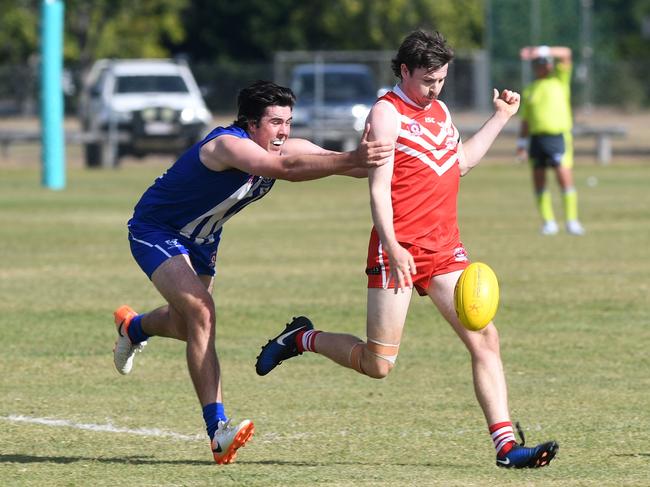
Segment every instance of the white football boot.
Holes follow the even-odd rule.
[[[557,223],[553,220],[548,220],[550,221],[545,221],[541,229],[541,234],[544,235],[555,235],[558,233],[559,229]]]
[[[142,342],[133,344],[128,335],[128,328],[131,321],[137,314],[133,309],[126,305],[123,305],[114,312],[114,319],[118,336],[115,343],[113,351],[114,355],[114,363],[116,368],[119,373],[125,375],[130,373],[132,369],[135,353],[142,351],[147,342]]]
[[[232,463],[235,459],[239,448],[243,446],[250,440],[254,433],[254,424],[249,420],[243,420],[237,425],[231,425],[230,419],[225,422],[219,421],[217,429],[211,442],[211,448],[213,453],[214,459],[217,464],[227,464]]]
[[[566,230],[568,234],[576,236],[582,236],[586,233],[584,228],[578,220],[570,220],[566,222]]]

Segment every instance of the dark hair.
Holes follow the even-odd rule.
[[[454,52],[447,44],[443,36],[438,32],[429,33],[422,30],[416,30],[407,36],[399,47],[397,55],[392,61],[391,65],[393,72],[397,78],[401,79],[401,65],[405,63],[410,73],[417,68],[424,68],[428,70],[436,70],[448,63],[454,58]]]
[[[247,87],[239,91],[237,100],[238,110],[237,119],[233,122],[237,127],[247,130],[249,121],[258,124],[267,107],[272,106],[288,106],[292,108],[295,104],[296,99],[294,94],[291,89],[281,86],[269,81],[258,80]]]

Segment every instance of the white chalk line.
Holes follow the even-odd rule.
[[[124,434],[128,434],[151,437],[162,437],[171,438],[184,441],[205,441],[205,435],[186,435],[154,428],[128,428],[116,426],[110,423],[105,424],[83,423],[74,422],[70,420],[42,418],[11,414],[8,416],[0,416],[1,420],[17,423],[23,423],[36,424],[54,427],[65,427],[96,432],[102,432]]]
[[[150,437],[164,437],[184,441],[205,441],[205,435],[187,435],[155,428],[139,428],[135,429],[116,426],[111,423],[104,424],[84,423],[79,423],[69,420],[32,417],[22,415],[13,414],[6,416],[0,416],[0,420],[18,423],[36,424],[54,427],[66,427],[88,431],[127,434]],[[258,441],[265,443],[286,440],[308,439],[315,434],[307,432],[297,432],[280,434],[275,432],[267,432],[261,435],[256,435]],[[476,432],[471,429],[454,431],[453,436]],[[433,431],[422,430],[418,432],[418,436],[429,437],[433,435]],[[413,435],[413,430],[401,432],[400,436]],[[344,430],[338,432],[338,436],[347,437],[349,433]],[[540,425],[536,425],[528,430],[542,430]]]

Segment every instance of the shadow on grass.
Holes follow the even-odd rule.
[[[210,465],[215,463],[213,461],[181,460],[160,460],[145,456],[113,457],[103,457],[67,456],[42,456],[13,454],[0,454],[0,464],[5,463],[44,463],[67,464],[78,462],[119,463],[117,464],[150,465],[164,464],[175,465]]]
[[[107,457],[63,456],[44,456],[13,454],[0,454],[0,464],[7,463],[16,463],[20,464],[39,463],[70,464],[78,462],[89,462],[142,465],[216,465],[212,460],[165,460],[155,459],[149,456]],[[280,465],[302,467],[321,467],[335,465],[369,465],[372,463],[366,461],[334,462],[323,462],[268,460],[253,461],[239,460],[235,463],[242,465]],[[393,463],[394,466],[421,467],[441,467],[441,464],[425,463]],[[386,465],[386,462],[377,462],[376,465]]]
[[[369,466],[373,465],[380,466],[384,465],[411,467],[427,467],[456,466],[458,465],[445,464],[436,464],[428,462],[424,463],[393,463],[382,461],[373,462],[365,461],[343,461],[321,462],[315,461],[311,462],[303,461],[266,460],[253,461],[239,460],[236,462],[242,464],[279,466],[280,465],[301,467],[299,466],[314,467],[325,467],[334,465],[349,466]]]

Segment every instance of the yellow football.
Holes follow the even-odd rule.
[[[495,316],[499,302],[499,288],[497,278],[493,270],[486,263],[476,262],[469,265],[461,274],[454,289],[454,302],[456,312],[461,323],[469,330],[477,331],[485,327]]]

